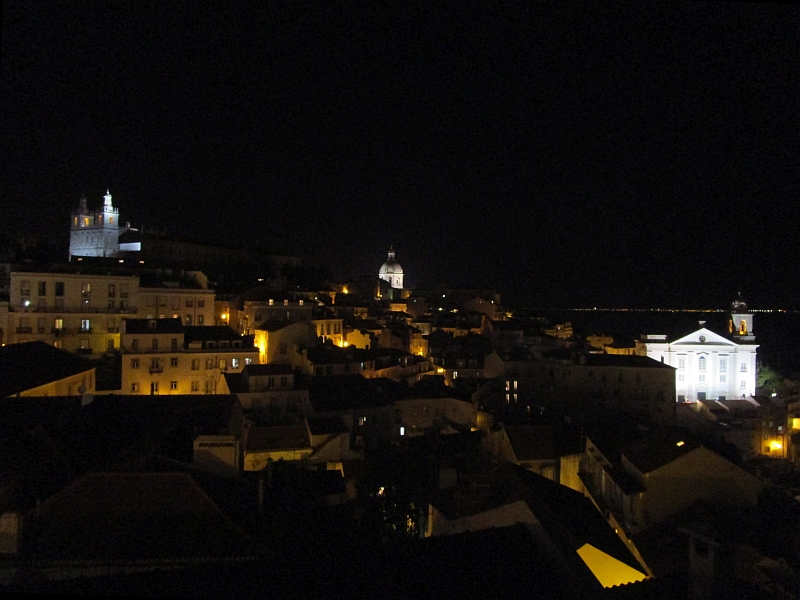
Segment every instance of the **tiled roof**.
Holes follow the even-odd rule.
[[[505,429],[517,460],[538,460],[555,458],[559,456],[556,446],[553,429],[549,426],[509,426]]]
[[[259,549],[251,538],[230,521],[186,473],[91,473],[83,476],[45,502],[26,518],[26,526],[23,532],[23,553],[37,560],[49,561],[54,560],[167,560],[198,558],[244,558],[259,554]]]
[[[340,417],[310,417],[308,420],[308,427],[312,435],[327,435],[343,433],[349,431]]]
[[[528,503],[537,518],[553,539],[562,538],[574,552],[587,543],[633,568],[643,572],[643,568],[596,508],[590,499],[579,492],[520,467],[514,470],[531,493]]]
[[[185,336],[186,341],[229,340],[242,340],[242,336],[232,328],[226,325],[220,326],[184,326]]]
[[[250,364],[245,367],[244,372],[247,376],[264,376],[285,375],[289,375],[293,374],[292,366],[287,364]]]
[[[166,318],[164,319],[124,319],[125,323],[125,334],[153,334],[184,333],[184,327],[180,318]]]
[[[278,331],[287,327],[291,325],[295,325],[297,322],[288,321],[286,320],[270,319],[263,322],[255,328],[259,330],[273,332]]]
[[[655,431],[652,435],[624,446],[622,452],[625,457],[643,473],[649,473],[683,456],[700,447],[701,443],[689,431],[679,428],[671,428]]]
[[[299,425],[263,427],[250,427],[245,430],[245,450],[251,452],[285,450],[311,448],[307,426],[303,423]]]
[[[674,370],[674,368],[662,362],[643,356],[611,354],[588,354],[580,356],[580,362],[588,366],[605,367],[649,368]]]
[[[6,397],[81,373],[91,370],[93,366],[89,361],[72,353],[56,348],[43,342],[36,341],[18,344],[12,344],[0,347],[0,397]]]
[[[358,374],[338,375],[313,378],[309,385],[309,398],[314,408],[318,412],[337,411],[390,406],[391,402],[378,388],[371,384],[369,380]]]

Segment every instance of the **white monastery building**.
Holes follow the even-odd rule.
[[[111,257],[118,255],[119,251],[119,210],[112,205],[112,197],[107,190],[102,208],[95,210],[89,210],[85,196],[80,199],[79,207],[72,215],[70,234],[70,245],[69,256],[88,256]]]
[[[395,253],[392,246],[390,248],[387,259],[380,268],[378,278],[388,282],[392,288],[403,289],[403,280],[404,276],[402,267],[400,265],[395,259]]]
[[[690,334],[670,342],[665,335],[644,335],[637,345],[637,354],[642,354],[676,368],[676,399],[680,402],[717,399],[721,400],[754,396],[756,389],[756,366],[757,348],[753,328],[753,314],[747,310],[746,303],[740,298],[732,303],[727,336],[721,335],[703,327],[704,321],[700,322],[701,328]]]

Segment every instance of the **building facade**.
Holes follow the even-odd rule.
[[[392,288],[399,289],[403,289],[404,273],[402,268],[395,258],[395,252],[391,246],[390,248],[387,259],[380,268],[378,278],[388,282]]]
[[[87,198],[81,197],[78,209],[72,213],[70,233],[70,242],[69,257],[76,256],[88,256],[111,257],[119,255],[119,210],[112,205],[112,197],[107,190],[102,207],[96,210],[90,210],[87,205]]]
[[[733,302],[728,325],[728,335],[724,336],[703,327],[690,334],[670,342],[665,335],[645,335],[637,344],[637,352],[676,368],[676,400],[691,402],[699,400],[728,399],[754,396],[756,391],[756,370],[757,348],[753,328],[753,316],[742,299]]]
[[[125,319],[121,336],[122,360],[122,392],[126,394],[211,394],[230,393],[223,373],[237,373],[242,371],[245,365],[258,362],[258,349],[254,347],[252,336],[241,336],[228,327],[186,327],[177,319]]]
[[[4,343],[18,343],[38,340],[63,349],[88,355],[98,355],[118,349],[120,345],[119,332],[122,318],[134,315],[139,279],[133,276],[99,275],[70,273],[12,272],[8,322],[9,331]]]

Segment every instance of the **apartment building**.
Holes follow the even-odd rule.
[[[95,356],[120,348],[120,328],[122,319],[134,315],[140,279],[135,276],[79,273],[25,272],[19,271],[10,273],[11,284],[8,319],[8,333],[3,341],[10,344],[31,341],[41,341],[59,348],[86,355]]]
[[[163,319],[125,319],[121,336],[122,356],[122,392],[126,394],[209,394],[230,393],[224,378],[224,373],[239,373],[247,364],[258,363],[259,353],[253,342],[253,336],[241,336],[228,326],[185,326],[179,318]]]

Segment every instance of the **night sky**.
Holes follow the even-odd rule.
[[[409,286],[492,286],[519,306],[723,306],[740,290],[753,307],[800,307],[799,111],[798,46],[800,11],[795,6],[723,3],[529,3],[129,2],[84,3],[42,0],[3,3],[0,162],[0,232],[67,237],[69,214],[84,193],[95,206],[109,187],[124,222],[166,228],[173,236],[262,247],[331,267],[338,278],[375,274],[393,243]]]

